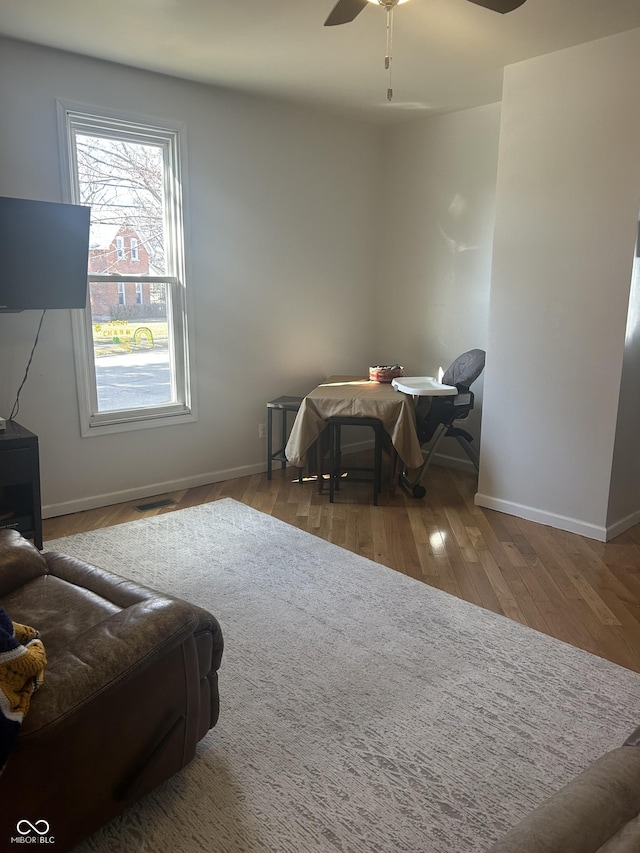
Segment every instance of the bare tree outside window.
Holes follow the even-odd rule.
[[[165,273],[164,219],[163,150],[159,147],[114,139],[76,134],[76,147],[78,182],[81,203],[90,205],[92,209],[92,224],[105,226],[114,225],[127,225],[141,235],[138,243],[146,248],[154,269],[160,274]]]

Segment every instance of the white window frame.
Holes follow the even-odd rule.
[[[135,262],[139,261],[139,257],[138,240],[135,238],[131,238],[130,246],[131,256],[131,261]]]
[[[116,252],[117,260],[122,260],[125,258],[124,243],[124,239],[120,236],[116,238]]]
[[[163,146],[165,153],[165,184],[167,195],[165,230],[168,236],[166,250],[167,276],[144,276],[146,282],[167,284],[168,319],[173,331],[171,353],[175,401],[163,405],[105,412],[99,412],[94,364],[91,307],[88,299],[86,308],[72,311],[72,326],[80,415],[81,435],[87,436],[195,421],[197,417],[192,378],[193,364],[188,316],[191,312],[188,292],[185,250],[186,234],[185,220],[186,194],[183,165],[186,149],[184,124],[158,122],[152,119],[99,109],[59,100],[57,104],[63,186],[66,201],[73,203],[79,199],[74,138],[76,134],[107,136]],[[135,275],[88,275],[88,281],[140,282],[140,272]]]
[[[126,287],[124,282],[119,281],[117,285],[118,295],[118,305],[126,305]]]

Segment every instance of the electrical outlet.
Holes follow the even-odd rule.
[[[259,439],[266,439],[267,435],[267,425],[264,423],[260,423],[258,426],[258,433]]]

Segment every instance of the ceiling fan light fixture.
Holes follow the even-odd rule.
[[[387,98],[390,102],[393,97],[393,91],[391,83],[393,12],[395,7],[409,1],[407,0],[338,0],[325,22],[324,26],[333,26],[351,22],[365,9],[368,3],[380,6],[386,10],[387,24],[387,49],[385,57],[385,68],[389,73],[389,83],[387,91]],[[523,5],[527,0],[469,0],[474,4],[502,14],[512,11]]]

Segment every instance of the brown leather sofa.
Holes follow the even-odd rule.
[[[42,687],[33,695],[16,744],[0,777],[0,850],[13,849],[14,840],[34,827],[34,843],[53,838],[56,852],[66,851],[186,765],[194,757],[196,744],[219,719],[218,671],[224,646],[219,624],[211,614],[187,602],[158,593],[116,575],[61,554],[41,552],[14,531],[2,530],[0,534],[0,604],[14,620],[38,628],[48,659]]]
[[[637,729],[621,746],[610,751],[599,758],[510,830],[488,853],[638,853],[640,849],[640,729]]]

